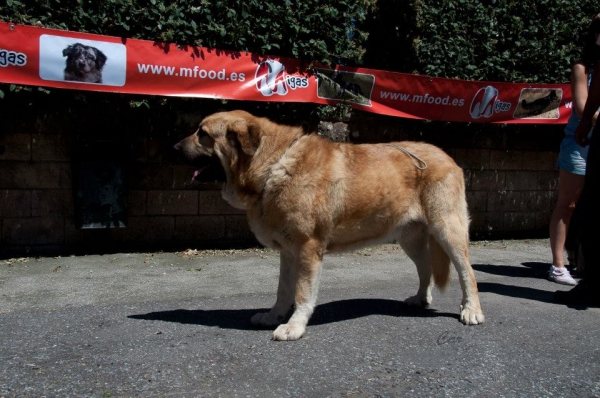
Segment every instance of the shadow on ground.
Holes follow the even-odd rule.
[[[347,299],[323,304],[317,306],[309,322],[310,326],[344,321],[372,315],[384,315],[398,317],[446,317],[459,319],[459,314],[439,312],[428,308],[421,309],[409,306],[400,301],[383,299]],[[179,309],[167,311],[153,312],[145,314],[131,315],[127,318],[135,319],[160,321],[211,326],[215,326],[226,329],[239,329],[243,330],[258,329],[250,323],[250,318],[258,312],[267,312],[268,309],[258,309],[210,310],[191,310]],[[271,326],[265,329],[272,329]]]
[[[553,300],[554,291],[549,291],[532,288],[530,287],[516,286],[497,283],[485,282],[480,282],[478,285],[478,289],[480,293],[491,293],[511,297],[538,301],[552,304]]]
[[[491,274],[502,276],[520,278],[526,278],[547,279],[548,271],[550,264],[541,262],[523,262],[522,267],[505,265],[481,264],[472,264],[474,270]],[[554,291],[559,289],[554,289],[550,291],[521,286],[517,286],[498,283],[486,282],[478,282],[478,290],[481,292],[492,293],[505,296],[533,300],[548,303],[554,303]],[[581,309],[586,308],[581,306],[568,306],[577,309]]]
[[[521,267],[510,265],[479,264],[473,264],[472,266],[474,270],[490,274],[510,277],[527,278],[537,278],[546,279],[550,263],[534,262],[524,262]]]
[[[473,264],[473,269],[480,272],[496,275],[514,278],[525,278],[546,279],[549,265],[548,263],[536,262],[524,262],[521,267],[508,265],[478,264]],[[553,292],[528,287],[489,282],[478,282],[478,289],[480,292],[491,293],[511,297],[534,300],[549,303],[553,302]]]

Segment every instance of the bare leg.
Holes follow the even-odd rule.
[[[559,175],[558,198],[550,220],[550,244],[551,248],[553,265],[560,268],[564,266],[564,251],[566,236],[570,219],[582,190],[584,181],[584,176],[573,174],[559,169]]]

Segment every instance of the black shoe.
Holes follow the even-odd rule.
[[[554,295],[554,302],[561,304],[570,305],[599,306],[600,306],[600,290],[591,286],[581,281],[575,287],[568,291],[556,291]]]

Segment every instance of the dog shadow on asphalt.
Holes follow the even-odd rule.
[[[505,296],[533,300],[548,303],[553,303],[554,290],[555,284],[549,282],[549,290],[543,290],[530,287],[490,282],[478,282],[478,289],[480,293],[492,293]],[[478,272],[482,272],[490,274],[523,279],[531,278],[536,279],[547,279],[548,269],[551,264],[540,262],[523,262],[521,267],[510,265],[478,264],[472,264],[473,269]]]
[[[419,308],[408,305],[401,301],[385,299],[346,299],[317,305],[308,325],[319,325],[340,322],[372,315],[384,315],[398,317],[413,317],[417,318],[444,317],[459,319],[459,315],[454,313],[440,312],[430,308]],[[243,330],[258,329],[270,330],[273,326],[265,327],[258,327],[250,323],[250,318],[258,312],[269,312],[268,308],[261,309],[231,309],[209,310],[190,310],[180,309],[165,311],[152,312],[145,314],[131,315],[127,318],[134,319],[160,321],[210,326],[215,326],[226,329],[239,329]]]

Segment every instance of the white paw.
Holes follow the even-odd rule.
[[[271,313],[271,312],[265,313],[258,313],[251,317],[251,324],[258,326],[275,326],[280,324],[283,317],[278,316]]]
[[[273,340],[286,341],[292,341],[300,339],[303,335],[305,331],[306,327],[302,325],[296,324],[289,323],[281,325],[274,331],[272,336]]]
[[[432,301],[432,296],[430,295],[424,296],[418,295],[414,295],[404,300],[404,301],[407,305],[421,307],[426,307],[430,305]]]
[[[481,324],[485,322],[485,317],[483,313],[480,308],[473,308],[468,304],[466,305],[461,305],[460,321],[466,325],[474,325]]]

